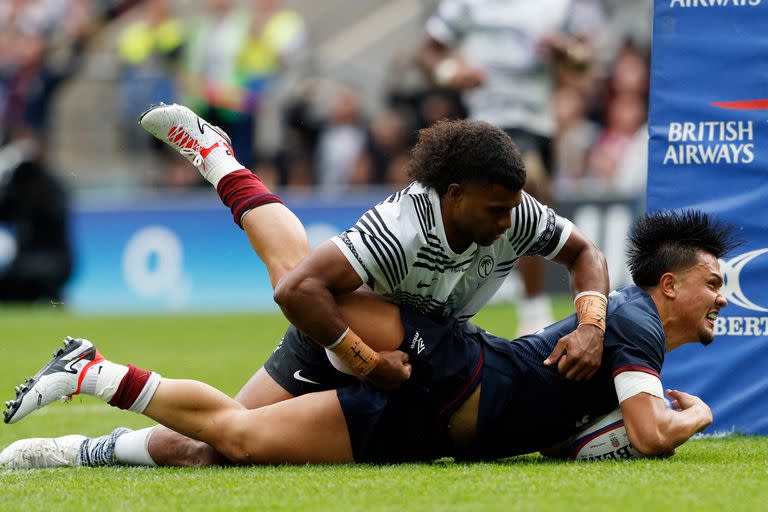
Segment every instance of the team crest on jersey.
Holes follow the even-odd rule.
[[[485,278],[489,276],[495,266],[495,262],[492,256],[487,255],[482,257],[478,265],[478,273],[480,277]]]

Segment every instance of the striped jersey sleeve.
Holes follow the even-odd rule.
[[[362,281],[377,293],[383,294],[392,292],[405,278],[412,263],[415,255],[413,247],[418,240],[424,240],[428,231],[435,226],[434,211],[428,200],[420,194],[407,194],[405,190],[397,193],[365,213],[354,226],[332,239],[359,275]]]
[[[550,208],[543,205],[527,193],[523,192],[520,205],[512,210],[512,224],[508,232],[508,239],[518,255],[538,255],[550,259],[556,257],[571,234],[573,226],[569,220],[558,215]]]

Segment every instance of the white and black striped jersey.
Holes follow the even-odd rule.
[[[602,23],[602,12],[597,1],[593,0],[441,0],[436,11],[426,22],[426,31],[431,37],[451,48],[459,48],[463,56],[471,63],[482,68],[486,74],[484,86],[468,91],[465,97],[472,119],[485,121],[502,128],[520,128],[544,136],[553,136],[555,125],[551,110],[551,95],[553,84],[553,72],[540,47],[541,40],[556,32],[569,32],[575,34],[599,34]]]
[[[332,239],[365,283],[375,292],[398,304],[408,306],[430,316],[452,316],[464,322],[477,313],[495,293],[520,257],[526,255],[540,255],[550,259],[556,256],[572,232],[572,224],[523,191],[520,205],[511,210],[512,224],[507,233],[489,246],[480,246],[474,243],[460,255],[452,251],[447,241],[441,215],[440,200],[437,191],[414,181],[406,188],[394,194],[365,213],[354,226]]]

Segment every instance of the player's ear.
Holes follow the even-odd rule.
[[[667,297],[671,299],[676,298],[678,290],[679,282],[678,276],[671,272],[667,272],[661,276],[658,287],[661,292]]]
[[[464,186],[459,183],[451,183],[448,187],[445,194],[446,198],[452,201],[456,201],[461,199],[465,193]]]

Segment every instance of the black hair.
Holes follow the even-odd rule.
[[[638,286],[645,288],[656,286],[664,273],[679,271],[692,267],[698,262],[698,253],[701,251],[720,258],[742,243],[734,238],[733,227],[718,220],[699,210],[665,210],[644,215],[637,220],[629,233],[628,264],[634,283]]]
[[[418,141],[412,152],[412,158],[409,165],[409,177],[433,188],[442,196],[452,183],[476,182],[501,185],[511,190],[521,190],[525,184],[526,173],[520,153],[509,136],[504,131],[485,122],[462,120],[442,120],[420,131]]]

